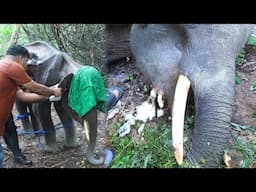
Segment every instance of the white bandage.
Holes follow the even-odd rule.
[[[49,97],[49,101],[51,102],[60,101],[61,100],[61,96],[55,96],[53,95]]]

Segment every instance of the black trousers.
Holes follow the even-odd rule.
[[[13,115],[11,114],[8,118],[8,119],[5,125],[5,130],[3,138],[4,138],[5,142],[10,150],[11,150],[14,156],[14,157],[22,155],[21,154],[21,149],[19,147],[18,136],[16,131],[17,127],[14,122]]]

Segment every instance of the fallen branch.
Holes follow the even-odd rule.
[[[241,66],[240,69],[242,72],[248,73],[252,72],[256,70],[256,64],[255,66],[256,62],[254,61],[252,62],[248,62]]]
[[[54,168],[63,164],[64,164],[70,160],[68,159],[63,161],[62,161],[58,163],[51,166],[50,168]]]
[[[128,96],[127,96],[125,101],[121,109],[120,110],[124,115],[124,110],[127,103],[130,98],[132,92],[130,91],[129,90]]]

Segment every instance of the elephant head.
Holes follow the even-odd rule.
[[[150,79],[154,87],[161,90],[166,94],[169,106],[172,111],[172,128],[174,152],[176,159],[180,165],[183,161],[183,134],[184,114],[187,91],[191,85],[194,94],[195,112],[195,122],[193,132],[191,147],[186,156],[191,162],[200,164],[203,167],[216,167],[221,166],[224,148],[230,137],[230,124],[232,113],[232,108],[234,97],[235,59],[240,50],[244,45],[255,25],[219,24],[159,24],[153,24],[145,25],[135,24],[131,26],[130,37],[130,46],[138,67],[145,76]]]

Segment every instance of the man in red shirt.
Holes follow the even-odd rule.
[[[26,158],[26,157],[22,151],[21,150],[19,146],[18,136],[16,131],[17,127],[15,124],[12,113],[10,114],[5,124],[5,131],[3,137],[6,144],[13,154],[13,158],[16,163],[23,165],[32,165],[32,161]],[[17,92],[16,93],[16,99],[26,103],[33,103],[45,101],[49,99],[47,96],[45,96],[39,95],[35,93],[25,92],[23,90],[19,88]]]
[[[29,58],[29,53],[27,49],[20,45],[13,45],[8,49],[5,57],[0,60],[0,119],[0,138],[4,135],[5,124],[12,110],[18,88],[18,87],[22,86],[32,93],[36,93],[40,95],[46,96],[48,97],[52,95],[59,96],[61,95],[61,88],[53,87],[48,87],[32,80],[26,72],[26,64]],[[3,149],[0,143],[0,167],[3,167]]]

